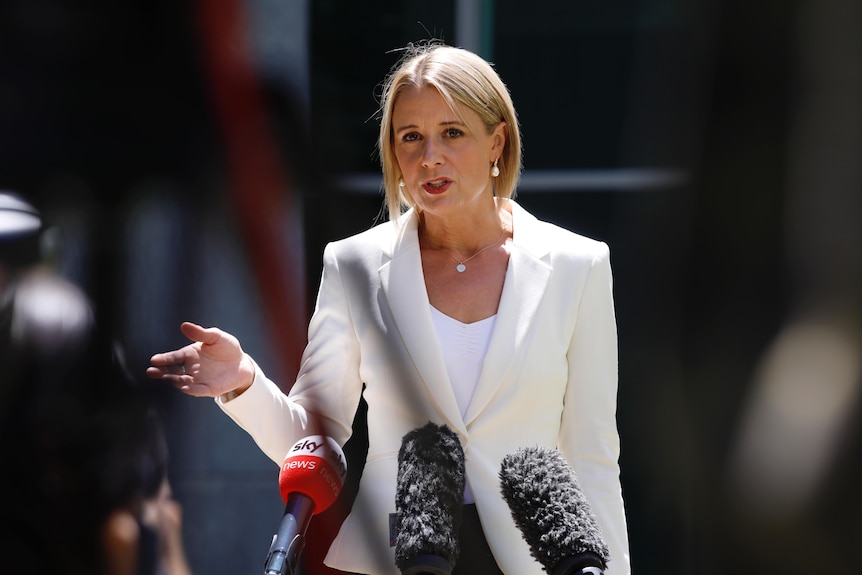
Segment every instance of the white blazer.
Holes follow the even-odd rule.
[[[253,437],[262,450],[280,466],[295,440],[322,431],[343,445],[349,439],[354,416],[365,384],[369,448],[356,499],[325,559],[328,566],[349,572],[398,575],[389,533],[389,515],[395,512],[397,457],[404,434],[431,421],[449,426],[459,437],[465,453],[465,469],[489,545],[503,573],[514,575],[544,575],[541,565],[533,558],[500,492],[498,475],[503,457],[526,446],[558,447],[574,469],[609,546],[612,559],[606,575],[626,575],[630,572],[627,533],[618,467],[619,439],[616,425],[617,341],[608,246],[539,220],[511,200],[514,234],[499,308],[476,391],[463,419],[453,392],[433,322],[422,270],[415,211],[407,211],[396,225],[388,221],[359,234],[325,246],[322,279],[297,380],[287,396],[258,369],[252,387],[234,399],[216,398],[217,404]]]

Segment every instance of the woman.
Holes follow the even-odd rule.
[[[379,145],[390,221],[325,247],[322,278],[299,375],[288,396],[279,391],[229,333],[186,323],[180,328],[195,344],[151,358],[150,377],[167,378],[188,395],[210,397],[253,437],[262,450],[280,465],[294,441],[320,429],[343,445],[351,435],[351,424],[362,394],[367,403],[369,449],[357,497],[328,553],[325,563],[343,571],[371,574],[398,573],[389,544],[389,515],[394,512],[398,452],[403,435],[431,421],[455,430],[464,448],[466,476],[465,503],[478,514],[484,533],[469,534],[490,547],[489,571],[520,575],[543,572],[521,536],[500,493],[498,475],[503,457],[525,446],[557,447],[573,466],[612,552],[608,575],[629,573],[628,548],[618,464],[619,441],[616,427],[617,345],[608,246],[537,220],[512,200],[521,167],[520,135],[516,115],[506,87],[489,64],[466,50],[431,43],[410,47],[384,84]]]

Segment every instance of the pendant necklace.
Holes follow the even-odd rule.
[[[483,252],[499,244],[505,233],[505,229],[504,229],[494,243],[488,245],[478,251],[471,256],[463,260],[457,259],[450,251],[450,255],[457,264],[455,268],[457,272],[461,273],[465,272],[467,268],[466,263],[476,257]]]

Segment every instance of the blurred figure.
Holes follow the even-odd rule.
[[[109,450],[107,455],[113,459],[106,465],[105,494],[116,493],[116,505],[109,510],[98,531],[99,541],[104,551],[106,573],[113,575],[191,575],[182,540],[182,511],[178,502],[172,498],[171,488],[166,473],[167,451],[160,420],[152,410],[132,408],[133,424],[119,423],[127,429],[116,443],[120,450],[128,449],[125,456]]]
[[[40,253],[41,214],[19,195],[0,191],[0,374],[0,432],[7,441],[0,491],[7,497],[0,519],[4,534],[0,548],[0,567],[5,572],[18,572],[22,569],[86,575],[187,575],[189,571],[181,543],[181,517],[177,502],[172,501],[167,476],[167,450],[160,419],[126,368],[120,351],[99,329],[94,309],[84,292],[43,263]]]
[[[728,463],[728,498],[735,503],[729,531],[752,541],[752,556],[778,573],[793,574],[816,570],[837,573],[858,572],[861,502],[857,487],[862,469],[858,464],[860,402],[862,398],[862,227],[858,224],[862,208],[862,170],[858,164],[862,149],[862,84],[862,38],[858,33],[862,4],[832,0],[806,0],[798,4],[798,23],[792,36],[795,95],[789,117],[787,183],[782,241],[788,302],[782,322],[754,370]]]

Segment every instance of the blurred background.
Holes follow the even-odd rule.
[[[367,229],[379,219],[383,203],[375,147],[379,85],[405,43],[434,37],[475,51],[493,63],[511,90],[523,126],[525,166],[517,200],[538,216],[610,244],[620,342],[619,426],[633,568],[635,575],[700,575],[748,569],[758,573],[858,573],[862,552],[860,387],[862,370],[862,4],[851,0],[531,0],[366,0],[147,0],[4,0],[0,6],[0,187],[28,198],[43,213],[43,257],[92,299],[102,322],[124,343],[131,370],[142,377],[151,355],[186,343],[178,328],[183,319],[220,327],[236,335],[267,373],[287,389],[296,367],[319,278],[324,243]],[[283,511],[275,466],[211,401],[192,399],[152,381],[167,425],[170,482],[184,510],[183,539],[193,573],[215,575],[259,572]],[[330,573],[317,563],[350,501],[350,485],[343,501],[312,524],[306,572]],[[353,482],[362,470],[364,411],[359,410],[355,436],[346,448]]]

